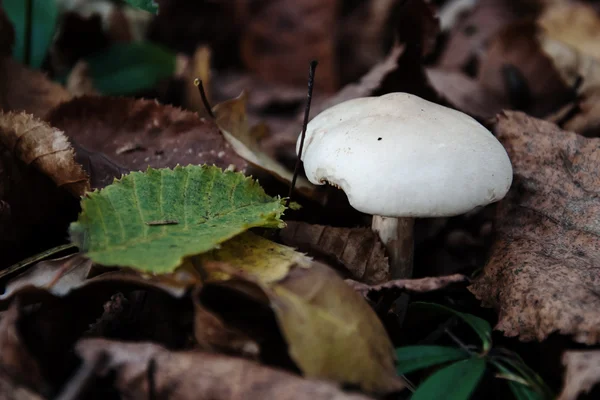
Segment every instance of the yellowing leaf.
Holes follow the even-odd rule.
[[[251,232],[246,232],[223,243],[219,249],[197,256],[197,260],[201,262],[213,261],[224,262],[237,267],[242,271],[249,274],[263,283],[272,283],[284,278],[292,266],[310,267],[311,259],[303,254],[296,251],[290,247],[276,243]],[[211,279],[226,279],[230,276],[220,271],[211,275]]]
[[[269,172],[277,178],[285,182],[291,182],[293,173],[266,153],[262,151],[248,124],[246,113],[246,106],[247,96],[244,91],[238,97],[221,103],[212,108],[215,115],[217,124],[226,139],[238,155],[257,167]],[[315,186],[300,176],[296,182],[296,186],[299,191],[309,196],[316,190]]]

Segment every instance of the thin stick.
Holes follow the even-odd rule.
[[[300,145],[295,166],[292,180],[290,186],[288,197],[285,206],[289,208],[289,206],[299,171],[301,160],[302,153],[308,121],[314,83],[314,77],[316,68],[319,63],[315,60],[310,62],[309,70],[308,87],[307,103],[306,104],[303,122]]]
[[[15,264],[1,271],[0,272],[0,279],[5,277],[38,261],[40,261],[50,256],[65,250],[77,247],[73,244],[65,244],[49,249],[30,257]]]
[[[204,106],[210,117],[214,119],[215,117],[207,97],[203,84],[202,80],[201,80],[197,78],[194,80],[194,84],[198,87],[201,98]]]

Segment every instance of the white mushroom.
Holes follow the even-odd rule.
[[[499,200],[505,196],[512,182],[512,167],[505,149],[487,129],[467,115],[406,93],[391,93],[380,97],[357,98],[337,105],[322,112],[308,124],[302,157],[307,178],[314,184],[331,184],[343,190],[352,206],[359,211],[373,215],[372,227],[379,235],[387,249],[393,278],[406,278],[412,276],[413,226],[415,217],[440,217],[457,215]]]

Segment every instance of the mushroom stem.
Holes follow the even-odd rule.
[[[408,217],[404,218],[386,217],[374,215],[372,221],[372,230],[378,234],[383,243],[386,248],[389,260],[390,267],[390,271],[392,279],[407,279],[412,277],[413,261],[413,251],[414,247],[413,238],[414,218]]]

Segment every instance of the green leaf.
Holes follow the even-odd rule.
[[[158,12],[158,5],[156,1],[157,0],[125,0],[126,3],[134,7],[139,8],[152,13],[157,14]]]
[[[159,81],[170,78],[175,72],[175,54],[160,46],[147,42],[139,43],[116,43],[100,53],[96,53],[86,58],[89,67],[90,75],[97,90],[106,95],[129,95],[154,87]]]
[[[490,361],[508,380],[508,384],[516,399],[538,400],[555,398],[553,392],[538,375],[526,365],[522,359],[516,354],[511,352],[511,357],[505,356],[496,356],[490,357]]]
[[[484,358],[474,357],[469,359],[457,362],[436,372],[429,377],[420,385],[412,396],[410,400],[428,400],[433,399],[456,400],[465,400],[469,399],[484,373],[486,368],[486,362]]]
[[[164,273],[173,271],[186,257],[202,253],[215,248],[221,243],[253,227],[282,227],[283,222],[279,219],[285,208],[280,199],[268,196],[257,182],[240,173],[225,171],[213,166],[190,166],[171,169],[149,169],[145,172],[133,172],[101,190],[90,193],[82,201],[82,211],[77,222],[70,225],[71,240],[94,261],[103,265],[130,267],[153,273]]]
[[[463,350],[451,347],[441,346],[416,345],[403,347],[396,349],[397,363],[397,372],[399,375],[408,373],[435,365],[445,363],[451,361],[461,360],[471,356]]]
[[[490,350],[492,344],[491,333],[491,325],[486,321],[473,315],[460,312],[448,307],[433,303],[415,302],[410,305],[410,310],[428,310],[440,312],[447,314],[454,315],[460,318],[470,326],[482,340],[483,352],[486,353]]]
[[[34,68],[39,68],[43,63],[52,40],[59,16],[59,12],[56,0],[3,0],[2,4],[5,11],[15,30],[15,42],[13,50],[13,55],[15,59]],[[27,23],[28,7],[31,7],[30,36],[27,38]],[[26,42],[29,42],[29,54],[26,54],[27,50]]]

